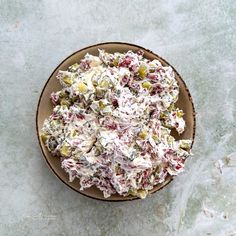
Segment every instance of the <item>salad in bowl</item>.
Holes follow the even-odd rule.
[[[185,113],[177,103],[180,93],[179,83],[176,78],[176,73],[170,65],[166,65],[157,58],[152,59],[145,57],[145,51],[141,49],[121,52],[116,51],[111,53],[102,47],[98,47],[95,53],[86,53],[83,58],[74,63],[56,71],[54,79],[60,83],[61,89],[50,92],[50,97],[53,107],[49,115],[45,117],[39,130],[41,143],[51,156],[50,158],[59,160],[60,168],[65,172],[69,183],[79,182],[79,191],[82,192],[95,187],[101,192],[104,199],[109,199],[115,196],[126,198],[144,198],[158,186],[162,185],[167,180],[181,173],[184,169],[184,162],[191,153],[193,137],[181,137],[186,129]]]

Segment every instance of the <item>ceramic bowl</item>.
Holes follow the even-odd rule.
[[[58,178],[68,186],[79,193],[92,198],[101,200],[112,201],[121,201],[138,199],[137,197],[129,196],[124,197],[116,194],[108,198],[104,198],[102,192],[95,187],[88,188],[82,191],[80,189],[79,179],[75,179],[73,182],[69,182],[68,174],[61,168],[60,158],[54,157],[52,156],[44,145],[40,137],[40,132],[44,121],[52,112],[53,107],[50,99],[50,95],[53,91],[57,91],[61,89],[61,85],[55,77],[59,70],[66,70],[71,65],[79,61],[88,53],[95,55],[98,55],[98,49],[104,49],[108,52],[112,53],[117,52],[126,52],[131,49],[135,52],[141,49],[144,51],[144,57],[152,60],[157,58],[163,65],[167,66],[170,65],[174,69],[175,75],[179,85],[180,91],[179,98],[176,105],[185,112],[184,118],[186,122],[186,130],[180,135],[173,131],[173,136],[177,139],[189,139],[194,140],[195,132],[195,116],[194,107],[191,96],[187,87],[180,75],[168,62],[156,54],[147,49],[141,47],[133,44],[116,42],[108,42],[94,45],[84,48],[72,54],[62,61],[52,73],[46,83],[41,93],[38,104],[36,116],[36,128],[38,140],[44,157],[49,167]],[[165,186],[174,178],[169,175],[164,182],[155,186],[149,193],[153,193],[159,190]]]

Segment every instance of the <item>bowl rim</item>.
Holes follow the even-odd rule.
[[[139,48],[150,53],[164,61],[167,64],[172,67],[175,72],[183,84],[184,87],[188,95],[190,103],[191,103],[193,114],[193,129],[192,140],[191,149],[192,149],[195,138],[196,130],[196,114],[194,105],[192,97],[186,84],[176,69],[168,62],[160,56],[149,49],[147,49],[141,46],[131,43],[112,41],[108,41],[110,42],[103,42],[84,47],[74,52],[61,61],[52,72],[48,78],[42,89],[38,100],[36,114],[35,120],[36,124],[36,133],[41,152],[43,154],[44,158],[44,159],[49,167],[49,168],[59,180],[63,182],[66,186],[80,194],[87,197],[91,199],[107,202],[123,202],[136,200],[140,200],[140,198],[134,196],[133,198],[127,199],[120,199],[112,200],[108,198],[103,198],[105,199],[93,197],[82,192],[66,183],[56,172],[50,164],[43,150],[42,145],[40,141],[40,137],[38,125],[38,120],[39,108],[40,104],[44,91],[47,86],[47,85],[55,72],[65,61],[74,55],[82,51],[86,50],[90,48],[104,45],[115,44],[130,46],[138,47]],[[170,184],[173,180],[173,176],[171,176],[169,181],[159,188],[148,194],[150,195],[160,190]]]

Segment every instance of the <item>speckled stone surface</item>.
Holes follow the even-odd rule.
[[[112,235],[158,235],[162,236],[177,235],[186,236],[211,235],[236,236],[236,118],[236,2],[232,0],[191,1],[187,0],[169,1],[92,1],[60,0],[18,1],[0,0],[0,119],[0,235],[94,235],[99,236]],[[35,117],[36,107],[40,92],[49,75],[59,62],[73,52],[83,47],[103,41],[121,41],[135,43],[150,49],[162,56],[175,66],[186,82],[194,99],[197,116],[197,134],[192,157],[186,162],[186,171],[175,179],[169,186],[144,200],[120,203],[101,202],[84,197],[69,189],[52,174],[42,157],[36,137],[35,128]],[[223,163],[222,174],[219,165]]]

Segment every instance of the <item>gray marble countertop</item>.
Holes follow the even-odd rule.
[[[188,0],[164,1],[113,1],[40,0],[36,1],[0,0],[0,84],[1,88],[0,99],[0,218],[0,235],[94,235],[99,236],[112,235],[158,235],[162,236],[177,235],[214,235],[236,236],[236,79],[236,2],[232,0],[193,1]],[[187,160],[185,172],[179,176],[167,187],[144,200],[120,203],[110,203],[93,200],[80,195],[67,187],[52,174],[42,157],[38,144],[35,131],[35,117],[36,107],[40,92],[49,75],[59,62],[73,52],[83,47],[103,41],[121,41],[135,43],[150,49],[163,57],[173,65],[184,78],[192,94],[197,112],[197,135],[193,150],[194,155]],[[223,163],[222,172],[218,166]]]

